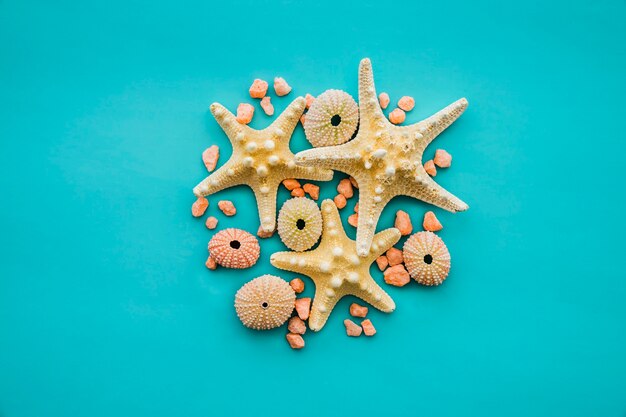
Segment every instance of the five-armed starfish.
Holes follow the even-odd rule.
[[[290,138],[305,108],[305,99],[298,96],[270,126],[262,130],[255,130],[237,121],[234,115],[217,102],[209,106],[212,113],[232,143],[233,151],[231,158],[221,167],[196,186],[193,191],[196,196],[206,196],[226,188],[244,184],[249,186],[255,193],[261,225],[263,231],[272,232],[275,227],[277,190],[282,180],[293,178],[326,181],[332,179],[333,172],[327,169],[297,166],[294,161],[294,156],[289,147]]]
[[[270,262],[275,267],[309,276],[315,283],[315,295],[308,323],[312,331],[318,331],[323,327],[336,303],[344,296],[351,295],[358,297],[385,312],[392,312],[395,308],[395,303],[391,298],[374,280],[369,273],[370,265],[400,239],[400,232],[395,227],[385,230],[375,235],[369,252],[365,258],[357,256],[356,242],[348,238],[343,228],[337,208],[332,200],[325,200],[322,204],[323,234],[319,245],[316,249],[306,252],[280,252],[272,254]]]
[[[359,99],[360,123],[357,136],[351,141],[341,145],[307,150],[301,152],[296,155],[296,163],[300,165],[328,168],[344,172],[355,178],[359,186],[359,205],[357,235],[358,255],[367,257],[380,214],[387,203],[394,197],[400,195],[407,195],[453,212],[468,210],[468,205],[438,185],[425,171],[422,164],[423,151],[429,143],[460,116],[468,105],[466,98],[458,100],[421,122],[407,126],[394,126],[386,119],[379,105],[375,89],[370,59],[361,60],[359,71]]]

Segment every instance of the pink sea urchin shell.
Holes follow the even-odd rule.
[[[214,235],[209,243],[208,248],[212,258],[220,265],[227,268],[242,269],[252,267],[257,261],[260,254],[260,248],[257,238],[242,229],[230,228],[221,231]]]
[[[440,285],[448,276],[451,264],[451,258],[448,250],[443,240],[433,233],[428,231],[413,234],[405,243],[403,249],[404,261],[410,276],[416,280],[420,284],[429,286]]]
[[[236,294],[235,299],[235,308],[238,316],[242,323],[247,327],[258,330],[266,330],[281,326],[288,320],[292,313],[294,308],[296,295],[294,291],[286,281],[278,277],[271,275],[264,275],[247,283],[240,288]]]
[[[351,139],[357,127],[359,119],[358,106],[352,97],[344,91],[331,89],[326,91],[316,98],[306,115],[304,126],[306,136],[310,143],[316,147],[338,145],[346,142]]]

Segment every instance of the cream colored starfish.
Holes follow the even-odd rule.
[[[326,181],[332,179],[333,172],[327,169],[297,166],[294,161],[294,155],[289,148],[290,138],[305,108],[305,99],[298,96],[270,126],[262,130],[255,130],[237,121],[234,115],[218,103],[211,104],[210,110],[232,143],[233,149],[232,155],[226,163],[196,186],[193,191],[196,196],[207,196],[226,188],[244,184],[249,186],[255,194],[262,229],[268,232],[273,231],[275,227],[277,190],[282,180],[292,178]]]
[[[369,272],[370,266],[376,259],[400,240],[400,232],[394,227],[375,234],[371,249],[365,258],[357,256],[356,242],[348,238],[343,228],[337,208],[332,200],[324,200],[322,206],[323,232],[319,246],[313,250],[306,252],[280,252],[272,254],[270,262],[275,267],[309,276],[314,281],[316,289],[308,325],[315,332],[323,327],[336,303],[344,296],[353,295],[369,303],[378,309],[388,313],[395,309],[395,303],[387,293],[374,281]]]
[[[468,210],[468,205],[438,185],[425,171],[422,164],[423,151],[429,143],[460,116],[469,104],[465,98],[456,101],[430,117],[416,124],[405,126],[395,126],[386,119],[379,105],[374,84],[371,62],[366,58],[361,61],[359,69],[359,100],[360,122],[358,134],[353,140],[341,145],[307,150],[296,154],[296,163],[300,165],[322,167],[342,171],[354,177],[359,186],[359,205],[357,235],[358,255],[367,257],[379,217],[386,204],[394,197],[400,195],[407,195],[453,212]]]

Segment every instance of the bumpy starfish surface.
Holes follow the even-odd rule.
[[[305,99],[298,96],[270,126],[262,130],[255,130],[237,121],[234,115],[218,103],[211,104],[210,110],[232,143],[233,151],[232,155],[226,163],[196,186],[193,191],[196,196],[207,196],[223,189],[243,184],[249,186],[255,193],[262,230],[269,232],[275,229],[277,189],[284,179],[293,178],[326,181],[332,179],[333,172],[327,169],[297,166],[294,161],[294,156],[289,147],[290,138],[305,108]]]
[[[468,205],[438,185],[425,171],[422,164],[422,155],[428,144],[462,114],[468,104],[465,98],[458,100],[421,122],[406,126],[395,126],[386,119],[379,105],[375,89],[370,59],[362,59],[359,69],[359,98],[360,124],[357,136],[351,141],[341,145],[307,150],[296,154],[296,163],[300,165],[328,168],[344,172],[355,178],[359,186],[359,205],[357,235],[358,255],[367,257],[379,216],[386,204],[394,197],[400,195],[407,195],[453,212],[468,210]]]
[[[332,200],[325,200],[322,204],[323,232],[319,247],[307,252],[279,252],[272,255],[270,261],[275,267],[309,276],[314,281],[316,289],[308,325],[315,332],[323,327],[336,303],[344,296],[351,295],[358,297],[385,312],[392,312],[395,308],[395,303],[391,298],[374,280],[369,273],[370,265],[400,239],[400,232],[394,227],[375,234],[371,248],[365,258],[357,256],[356,242],[346,237],[337,208]]]

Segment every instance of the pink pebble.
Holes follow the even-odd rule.
[[[442,149],[437,149],[433,160],[435,165],[436,165],[441,168],[447,168],[451,166],[452,157],[449,153]]]
[[[246,124],[250,123],[252,119],[254,112],[254,107],[247,103],[240,103],[237,109],[237,114],[236,119],[239,123]]]
[[[268,84],[266,81],[259,79],[255,79],[252,84],[249,90],[250,96],[253,98],[261,98],[265,97],[266,94],[268,89]]]
[[[400,124],[404,122],[406,117],[405,113],[402,109],[396,108],[389,115],[389,119],[391,123],[396,124]]]
[[[219,148],[217,145],[213,145],[206,149],[202,154],[202,158],[206,168],[210,173],[215,169],[217,162],[219,158]]]
[[[406,111],[410,111],[414,108],[415,104],[415,100],[412,97],[408,96],[404,96],[399,99],[398,103],[398,107],[403,110]]]
[[[315,97],[308,93],[307,93],[305,97],[306,106],[307,110],[313,103],[315,99]]]
[[[379,95],[379,102],[382,109],[386,109],[388,106],[390,102],[390,98],[388,94],[384,92]]]
[[[284,96],[288,94],[292,89],[286,81],[281,77],[275,77],[274,82],[274,87],[275,91],[278,96]]]
[[[207,218],[205,224],[207,228],[212,230],[215,229],[218,223],[218,219],[212,216],[211,216]]]
[[[274,108],[270,100],[270,96],[265,96],[267,97],[263,97],[260,103],[261,106],[266,115],[271,116],[274,114]]]

